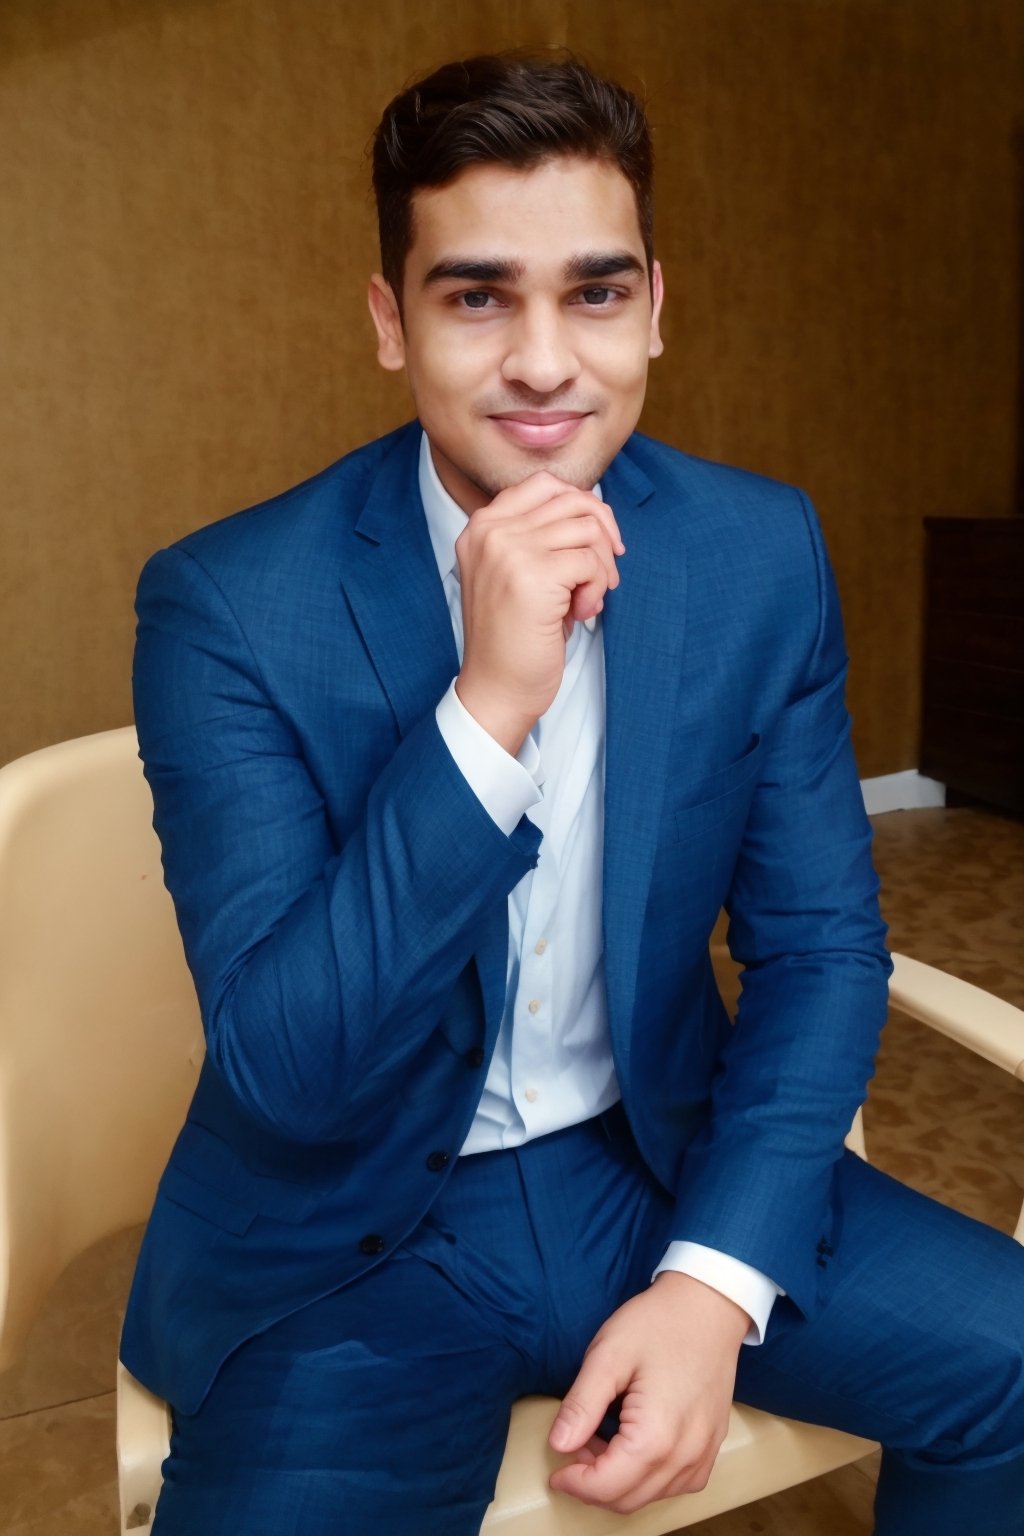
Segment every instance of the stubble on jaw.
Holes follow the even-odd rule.
[[[458,466],[462,475],[488,502],[492,501],[503,491],[522,483],[533,475],[545,471],[576,489],[591,491],[605,473],[611,461],[596,463],[591,459],[562,460],[556,454],[549,457],[539,454],[526,465],[509,470],[504,473],[475,464]]]

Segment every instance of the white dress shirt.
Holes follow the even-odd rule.
[[[596,1116],[620,1099],[609,1038],[604,976],[601,891],[603,835],[605,710],[603,638],[599,619],[576,624],[567,644],[565,672],[555,700],[513,759],[464,708],[452,685],[437,707],[437,723],[451,755],[486,810],[507,836],[525,814],[544,834],[538,862],[509,895],[509,943],[505,1009],[480,1103],[460,1155],[506,1148]],[[667,1268],[690,1274],[738,1303],[753,1319],[745,1342],[760,1343],[779,1287],[751,1266],[699,1243],[672,1241],[654,1275]],[[460,665],[463,655],[461,597],[455,541],[469,519],[440,483],[425,434],[420,445],[419,484],[430,537],[450,612]]]

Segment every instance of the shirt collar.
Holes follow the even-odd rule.
[[[451,573],[458,583],[459,576],[455,545],[457,539],[468,523],[469,517],[457,504],[441,482],[434,463],[427,435],[424,431],[421,437],[418,472],[419,488],[433,551],[442,583]],[[587,630],[592,634],[596,626],[596,617],[583,622]],[[593,488],[600,497],[600,483]]]

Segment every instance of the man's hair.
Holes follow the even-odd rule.
[[[615,165],[632,185],[649,272],[653,261],[653,155],[650,130],[641,102],[628,89],[595,75],[580,59],[565,53],[541,55],[515,51],[449,63],[404,90],[386,107],[373,142],[373,184],[377,205],[383,274],[400,302],[405,260],[413,242],[413,196],[418,188],[442,186],[469,166],[491,162],[526,170],[553,156],[578,156]]]

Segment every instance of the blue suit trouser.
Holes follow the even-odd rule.
[[[462,1158],[425,1220],[396,1253],[360,1280],[302,1309],[243,1346],[225,1363],[198,1414],[177,1414],[154,1536],[473,1536],[492,1496],[513,1400],[529,1393],[563,1394],[574,1378],[587,1343],[614,1308],[646,1285],[666,1241],[671,1204],[649,1176],[618,1110],[513,1150]],[[881,1441],[885,1449],[876,1506],[877,1536],[1021,1536],[1024,1531],[1024,1250],[1010,1239],[920,1196],[848,1155],[839,1176],[840,1209],[831,1253],[822,1254],[825,1306],[810,1323],[784,1297],[777,1301],[764,1345],[741,1349],[736,1398],[791,1417],[829,1424]]]

